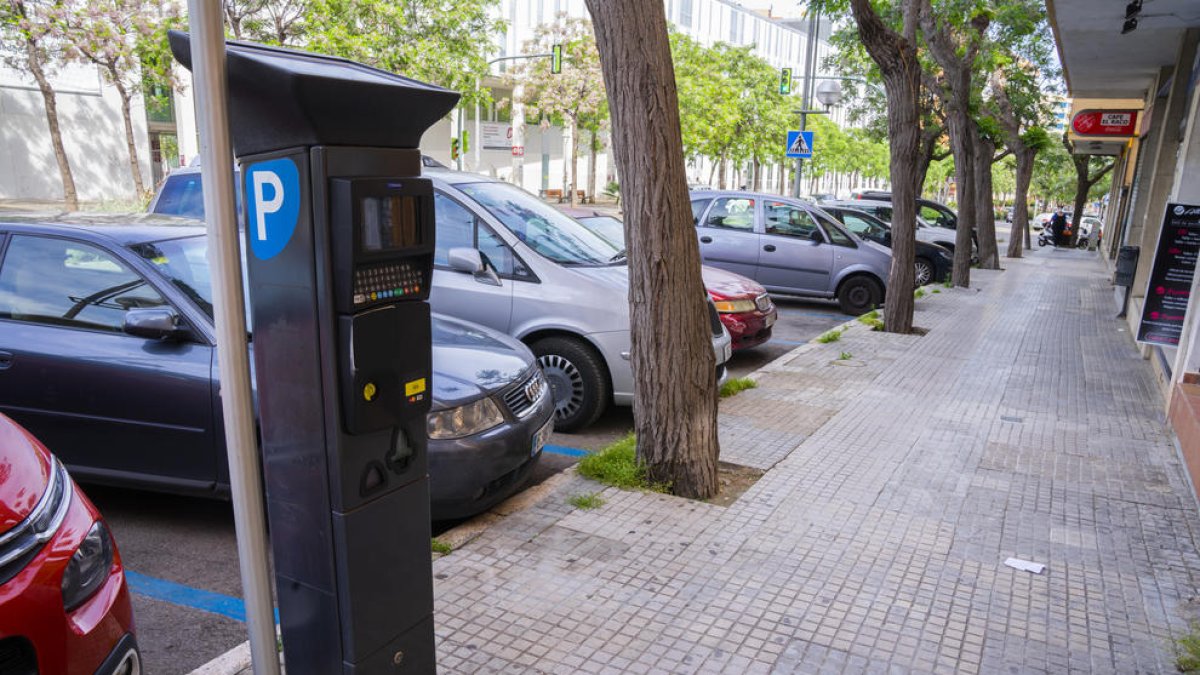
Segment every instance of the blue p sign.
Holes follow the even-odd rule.
[[[252,252],[258,259],[267,260],[279,254],[291,238],[297,224],[301,199],[298,167],[292,159],[286,157],[253,164],[246,173],[245,191],[250,219],[248,225]]]

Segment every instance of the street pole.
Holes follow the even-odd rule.
[[[811,106],[811,92],[813,80],[815,76],[815,61],[818,53],[817,48],[819,37],[819,11],[812,11],[809,16],[808,44],[806,45],[805,80],[802,90],[802,106],[800,132],[806,131],[807,113]],[[802,181],[803,159],[797,158],[795,167],[792,196],[796,198],[800,197],[802,189]]]
[[[478,172],[481,161],[481,112],[479,102],[479,96],[481,89],[481,78],[476,77],[474,85],[475,103],[474,138],[472,142],[474,149],[474,159],[472,170]],[[540,58],[553,58],[553,53],[540,53],[535,54],[507,56],[495,58],[487,62],[486,67],[489,73],[492,65],[500,62]],[[460,143],[461,141],[462,117],[462,110],[460,106],[459,111]],[[462,157],[464,153],[460,151],[459,155],[458,170],[462,170]]]
[[[192,70],[199,131],[203,195],[209,245],[208,256],[214,300],[213,305],[221,400],[239,564],[254,675],[279,675],[280,665],[277,647],[260,464],[256,438],[242,284],[241,263],[234,195],[233,154],[229,133],[226,94],[226,58],[222,15],[219,3],[202,0],[189,0]]]

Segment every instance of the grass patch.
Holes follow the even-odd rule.
[[[945,281],[947,282],[943,282],[942,286],[947,289],[949,289],[953,288],[953,284],[952,281]]]
[[[431,551],[438,554],[446,555],[450,554],[453,550],[452,546],[447,543],[443,542],[436,538],[431,538]]]
[[[930,291],[934,294],[938,294],[942,291],[941,290],[937,288],[934,288]]]
[[[926,294],[923,288],[917,288],[914,293],[914,299],[919,299],[924,298]]]
[[[853,354],[844,351],[839,354],[838,360],[844,360],[842,361],[853,359]]]
[[[881,331],[884,329],[885,323],[880,317],[878,310],[872,310],[872,311],[858,317],[857,320],[861,323],[869,327],[874,331]]]
[[[842,330],[833,329],[823,334],[816,338],[816,342],[824,344],[835,342],[841,339],[842,335]]]
[[[1191,623],[1191,632],[1175,640],[1176,661],[1175,665],[1178,670],[1185,673],[1194,672],[1200,672],[1200,624]]]
[[[720,398],[726,398],[737,394],[744,390],[756,388],[758,382],[748,377],[741,377],[727,380],[720,388],[719,392]]]
[[[641,489],[666,493],[670,486],[648,482],[646,475],[646,468],[636,460],[636,437],[631,433],[599,451],[582,458],[578,465],[578,474],[607,485],[625,489]]]
[[[599,508],[604,505],[604,501],[599,495],[599,493],[583,493],[574,495],[567,500],[569,504],[581,510],[591,510]]]

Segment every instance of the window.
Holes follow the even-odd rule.
[[[205,216],[202,189],[202,178],[199,172],[193,173],[182,173],[169,176],[161,188],[161,192],[155,207],[155,212],[164,214],[201,219]]]
[[[765,206],[765,225],[767,234],[771,234],[804,238],[810,238],[817,229],[817,224],[809,212],[801,207],[785,202],[768,202]]]
[[[711,202],[711,198],[704,198],[691,201],[691,205],[693,216],[693,223],[698,225],[700,217],[707,206]]]
[[[846,212],[842,212],[841,220],[846,228],[859,237],[876,241],[881,242],[886,239],[888,232],[886,228],[879,224],[862,217]]]
[[[17,236],[12,239],[0,271],[0,318],[117,332],[122,332],[125,311],[132,308],[148,308],[164,306],[167,302],[144,279],[110,255],[90,245],[49,237]]]
[[[919,205],[918,215],[928,221],[940,227],[954,227],[954,220],[946,213],[940,210],[927,205]]]
[[[831,243],[837,246],[841,246],[851,248],[856,248],[856,245],[850,237],[836,226],[829,222],[823,222],[825,232]]]
[[[706,226],[748,231],[754,231],[754,216],[755,204],[754,199],[728,197],[717,199],[707,216]]]
[[[679,9],[679,24],[686,28],[691,28],[692,26],[693,6],[692,8],[693,0],[680,0]]]
[[[518,261],[512,251],[492,230],[482,223],[466,208],[440,191],[435,191],[435,212],[436,234],[435,265],[449,266],[448,253],[450,249],[459,247],[476,248],[485,256],[499,275],[506,276],[528,276],[528,271]]]

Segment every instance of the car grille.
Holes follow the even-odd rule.
[[[717,311],[711,299],[708,299],[707,303],[710,319],[710,325],[713,336],[721,336],[723,333],[723,326],[721,322]]]
[[[765,293],[758,296],[755,300],[755,304],[758,310],[762,312],[765,312],[770,310],[772,306],[772,302],[768,294]]]
[[[514,416],[521,418],[530,414],[541,400],[547,394],[548,388],[545,378],[540,369],[537,369],[531,376],[505,393],[503,399],[507,407]]]
[[[29,516],[8,531],[0,535],[0,584],[6,583],[14,577],[36,556],[42,545],[54,535],[64,519],[71,501],[71,483],[65,469],[57,459],[52,459],[50,480],[47,488]]]
[[[0,641],[0,673],[7,675],[37,675],[37,668],[35,651],[31,643],[24,637],[10,637]]]

